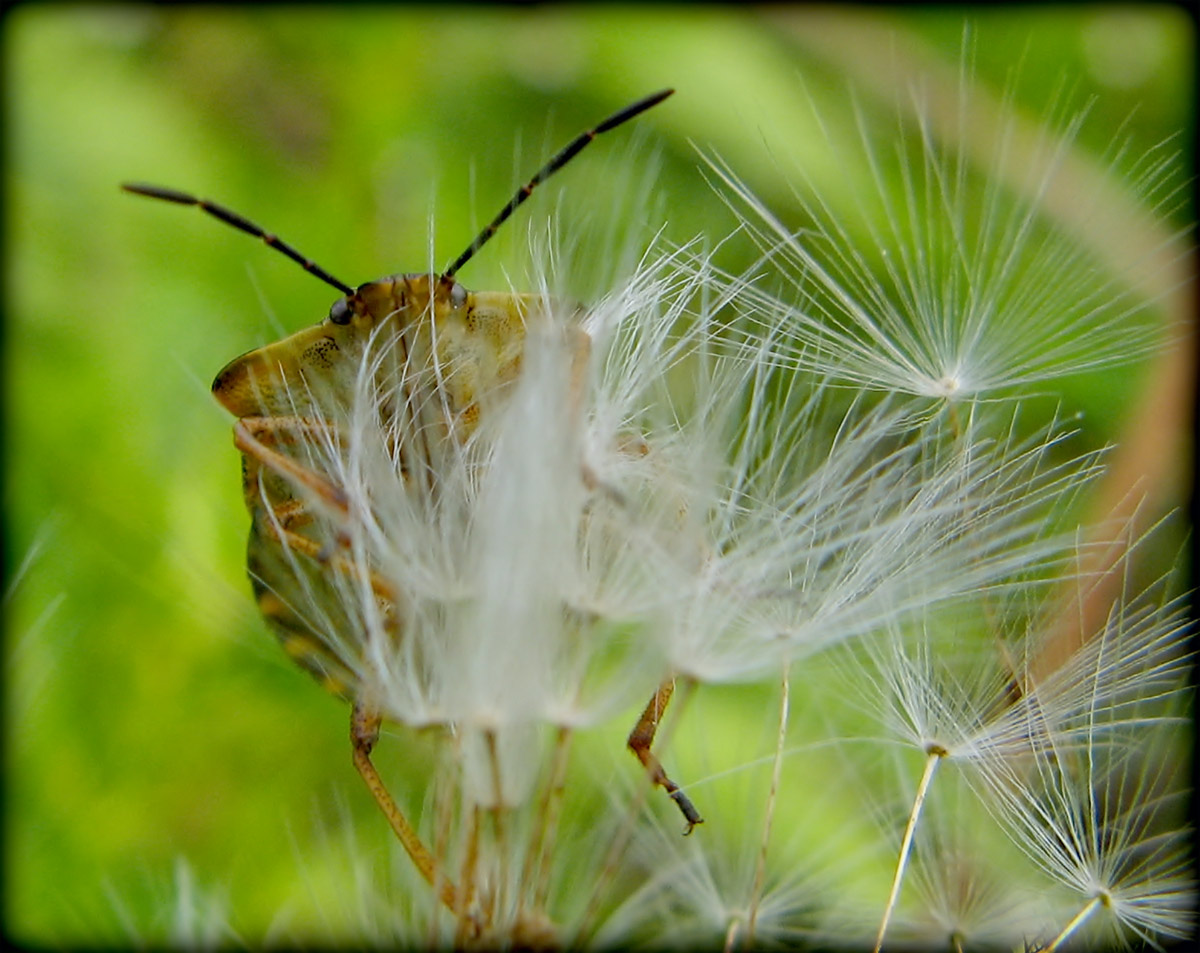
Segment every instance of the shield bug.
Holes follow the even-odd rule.
[[[365,347],[386,351],[373,357],[377,373],[399,375],[401,398],[377,411],[390,416],[396,447],[388,448],[406,481],[427,479],[438,467],[436,445],[465,441],[486,411],[488,391],[519,375],[526,328],[543,319],[541,295],[469,291],[454,278],[541,182],[559,170],[595,138],[660,103],[674,91],[666,89],[631,104],[572,140],[534,175],[442,274],[413,273],[393,275],[351,287],[283,241],[230,209],[187,193],[152,185],[124,183],[127,192],[197,208],[280,251],[340,294],[321,323],[238,357],[218,373],[212,388],[216,399],[235,416],[234,443],[242,455],[245,501],[252,519],[247,558],[249,576],[261,612],[290,656],[329,689],[352,702],[351,733],[353,762],[408,854],[427,881],[440,887],[442,900],[455,910],[456,888],[436,870],[433,858],[386,789],[370,758],[383,715],[330,639],[361,622],[333,609],[320,624],[295,608],[329,594],[326,604],[337,605],[336,590],[349,584],[369,588],[375,612],[395,640],[404,638],[395,620],[397,595],[384,578],[344,557],[335,527],[347,508],[346,496],[333,471],[297,449],[314,441],[335,450],[342,438],[336,408],[354,385]],[[702,820],[685,794],[668,778],[651,749],[656,729],[675,685],[669,680],[656,691],[627,740],[655,784],[664,787],[682,811],[689,831]],[[576,351],[586,354],[587,338],[581,329]]]

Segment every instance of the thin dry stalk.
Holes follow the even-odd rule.
[[[747,947],[753,947],[758,912],[762,900],[766,869],[766,858],[771,835],[775,808],[780,781],[783,755],[790,709],[790,663],[785,663],[781,685],[781,695],[776,747],[772,771],[772,778],[766,805],[766,815],[749,908],[747,932]]]

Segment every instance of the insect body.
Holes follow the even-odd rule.
[[[301,617],[295,607],[315,602],[330,608],[342,603],[333,590],[323,599],[313,593],[330,589],[327,563],[334,559],[328,541],[346,507],[337,484],[330,479],[328,452],[302,462],[296,458],[301,447],[336,445],[347,422],[346,407],[365,362],[377,365],[373,395],[388,395],[379,409],[378,432],[387,436],[384,451],[408,482],[417,481],[427,491],[436,485],[448,441],[462,444],[475,430],[484,406],[518,375],[527,330],[545,320],[541,296],[468,291],[452,279],[417,274],[392,276],[362,285],[351,295],[337,300],[325,322],[233,360],[214,379],[213,394],[238,420],[235,442],[244,455],[244,486],[247,506],[254,520],[248,550],[248,567],[259,605],[290,655],[335,693],[358,697],[357,677],[347,671],[327,634],[359,629],[358,621],[338,615],[321,625]],[[382,599],[397,598],[381,581],[373,582]]]
[[[541,295],[467,291],[454,277],[532,191],[598,136],[666,99],[668,89],[632,104],[572,141],[536,174],[442,274],[400,274],[350,287],[284,242],[231,210],[185,193],[150,185],[125,184],[126,191],[179,204],[193,205],[275,248],[340,292],[322,323],[234,359],[217,376],[212,387],[217,400],[236,417],[235,444],[242,454],[245,497],[252,520],[248,548],[248,569],[260,609],[290,655],[331,690],[353,702],[351,738],[355,765],[415,864],[452,910],[459,901],[453,884],[435,871],[435,862],[388,793],[369,758],[382,718],[366,687],[331,640],[362,625],[342,607],[318,621],[298,609],[304,604],[342,605],[335,591],[350,584],[369,588],[380,623],[401,639],[399,596],[384,578],[345,557],[338,544],[338,523],[349,518],[347,497],[336,476],[346,424],[344,412],[366,366],[385,383],[373,392],[386,395],[374,410],[382,419],[386,455],[407,485],[436,486],[444,454],[468,441],[491,403],[519,375],[528,331],[548,321]],[[675,799],[691,828],[702,820],[688,799],[667,777],[651,751],[655,730],[674,683],[668,681],[656,692],[629,738],[629,745],[651,775]],[[585,356],[588,342],[581,329],[571,348],[577,357]],[[316,445],[325,449],[317,457],[305,449]]]

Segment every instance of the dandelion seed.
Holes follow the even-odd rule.
[[[1114,940],[1132,935],[1155,947],[1163,939],[1184,939],[1194,932],[1195,883],[1188,856],[1188,831],[1182,825],[1182,804],[1187,792],[1179,776],[1179,705],[1191,658],[1184,647],[1188,632],[1180,603],[1150,591],[1115,604],[1105,627],[1062,672],[1079,691],[1063,691],[1061,683],[1042,682],[1030,696],[1056,716],[1031,718],[1027,723],[1031,761],[990,758],[981,762],[982,792],[1000,822],[1037,867],[1083,901],[1048,943],[1055,949],[1101,913]],[[1067,701],[1059,710],[1047,692],[1052,687]]]
[[[951,773],[941,776],[936,787],[930,789],[925,814],[913,837],[913,846],[905,868],[905,903],[898,904],[887,925],[885,948],[966,950],[1014,947],[1025,937],[1035,935],[1047,921],[1048,906],[1013,865],[1024,860],[1011,846],[961,778]],[[846,895],[825,917],[821,933],[831,941],[866,948],[879,934],[879,898],[865,893],[861,888]],[[910,812],[911,794],[897,791],[894,797],[885,793],[889,785],[874,782],[868,802],[881,845],[899,846],[897,819]],[[912,788],[910,764],[895,762],[896,788]]]
[[[1037,541],[1044,518],[1043,507],[1085,482],[1097,469],[1094,459],[1049,468],[1042,463],[1058,437],[1024,447],[975,436],[948,452],[937,421],[924,421],[900,407],[842,404],[824,381],[813,383],[778,369],[774,339],[761,339],[753,352],[739,345],[722,353],[711,315],[703,310],[680,336],[668,334],[688,312],[670,311],[617,327],[597,386],[595,422],[605,428],[587,446],[612,446],[623,432],[639,433],[649,454],[604,477],[604,462],[591,467],[638,509],[639,548],[659,554],[644,569],[654,581],[649,596],[668,608],[671,668],[702,681],[756,677],[771,670],[787,652],[798,658],[902,616],[919,602],[926,604],[989,585],[1014,568],[1037,562],[1048,548]],[[623,591],[618,601],[635,607],[647,592]],[[671,373],[676,387],[665,393],[660,381]]]
[[[987,778],[988,792],[998,818],[1037,867],[1079,898],[1073,915],[1059,920],[1060,928],[1046,934],[1050,948],[1056,948],[1095,919],[1103,920],[1112,939],[1120,941],[1132,935],[1153,946],[1164,940],[1184,939],[1194,934],[1195,881],[1188,856],[1189,833],[1182,823],[1184,791],[1172,768],[1178,753],[1155,732],[1144,731],[1139,738],[1140,751],[1097,737],[1083,749],[1069,750],[1056,745],[1051,737],[1036,754],[1030,775],[994,765]]]
[[[476,395],[483,412],[470,420],[451,413],[444,394],[462,367],[433,360],[434,343],[402,338],[403,330],[379,330],[354,357],[354,378],[337,394],[294,393],[295,411],[317,402],[337,427],[309,429],[295,454],[309,472],[325,475],[339,493],[310,492],[318,538],[337,541],[327,558],[344,561],[343,571],[327,572],[283,546],[274,557],[288,561],[289,590],[274,593],[332,649],[337,675],[358,686],[385,715],[408,725],[441,727],[453,737],[451,771],[462,798],[444,856],[427,858],[432,878],[469,884],[465,900],[449,891],[459,925],[502,937],[537,928],[542,828],[528,818],[552,735],[584,728],[678,675],[700,683],[755,679],[799,658],[1053,564],[1060,549],[1044,532],[1046,511],[1092,476],[1095,458],[1049,463],[1061,435],[991,438],[973,412],[949,440],[941,419],[889,404],[844,399],[827,381],[807,382],[784,366],[773,335],[751,344],[723,334],[716,310],[733,303],[705,267],[680,268],[693,250],[679,249],[645,260],[636,275],[593,306],[583,320],[546,298],[524,332],[520,374]],[[739,900],[742,920],[758,926],[770,902],[756,894]]]
[[[735,950],[802,941],[814,935],[820,911],[830,903],[835,880],[841,879],[846,862],[844,847],[836,837],[814,851],[810,843],[802,844],[795,828],[775,840],[760,875],[760,847],[752,833],[762,830],[767,809],[765,788],[748,782],[769,779],[770,772],[751,772],[743,768],[720,784],[705,788],[714,811],[704,839],[679,837],[676,830],[650,819],[641,825],[622,866],[637,886],[605,917],[593,940],[595,946],[602,948],[640,943]],[[812,801],[819,807],[823,799],[818,795]]]
[[[978,157],[969,81],[962,79],[955,123],[939,123],[921,92],[913,91],[913,124],[878,119],[854,102],[854,136],[813,112],[832,163],[865,186],[837,204],[797,170],[805,189],[794,192],[804,224],[800,229],[783,224],[720,159],[707,159],[744,227],[754,236],[786,289],[776,297],[755,286],[741,300],[757,311],[759,328],[787,324],[786,362],[797,369],[833,374],[846,385],[948,401],[963,400],[1138,358],[1156,349],[1164,338],[1149,316],[1153,297],[1183,280],[1175,263],[1183,254],[1183,242],[1158,227],[1141,227],[1178,199],[1167,187],[1177,158],[1168,142],[1130,161],[1119,141],[1108,161],[1107,180],[1071,153],[1085,114],[1060,122],[1050,118],[1033,136],[1010,108],[988,133],[994,145],[986,158]],[[1126,199],[1118,185],[1082,194],[1070,184],[1086,173],[1089,181],[1114,182],[1123,176],[1144,205],[1137,224],[1112,222],[1109,191]],[[1145,232],[1137,258],[1106,259],[1090,236],[1117,227]],[[1146,301],[1140,288],[1157,288]],[[1069,216],[1055,210],[1069,203]]]
[[[873,709],[895,739],[920,751],[926,762],[911,803],[890,890],[876,936],[875,949],[881,948],[900,892],[924,804],[938,767],[944,762],[970,769],[976,781],[1013,772],[1030,757],[1044,756],[1047,744],[1062,749],[1140,743],[1164,723],[1160,703],[1177,693],[1189,661],[1184,646],[1186,627],[1177,601],[1155,601],[1151,593],[1114,605],[1107,628],[1083,645],[1054,672],[1039,671],[1043,645],[1053,637],[1054,617],[1063,608],[1053,595],[1010,619],[985,604],[975,622],[961,610],[928,618],[913,630],[893,629],[843,655],[848,689],[862,706]],[[1032,591],[1017,589],[1016,593],[1028,602]]]

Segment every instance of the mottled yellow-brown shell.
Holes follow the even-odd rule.
[[[359,631],[363,621],[346,616],[354,602],[344,598],[328,513],[313,513],[313,493],[336,511],[339,493],[311,451],[315,445],[336,448],[363,373],[376,375],[374,394],[398,395],[377,408],[385,416],[378,431],[405,440],[464,440],[475,430],[488,400],[520,373],[527,328],[546,321],[545,303],[541,296],[468,291],[449,278],[421,274],[392,276],[365,284],[337,303],[323,322],[234,359],[216,376],[212,393],[240,421],[236,440],[243,453],[243,480],[246,504],[252,518],[246,563],[259,608],[290,656],[331,691],[353,699],[357,680],[344,661],[348,656],[330,643]],[[385,618],[396,613],[384,592],[379,609]],[[391,446],[387,450],[399,459],[404,455]]]
[[[362,285],[345,300],[347,323],[335,323],[330,319],[234,359],[217,375],[212,387],[215,397],[236,417],[276,416],[329,410],[321,404],[327,394],[346,394],[359,370],[358,361],[371,336],[392,333],[410,352],[403,356],[411,370],[433,365],[432,352],[436,341],[436,366],[442,374],[440,384],[454,409],[461,410],[469,406],[479,392],[514,378],[519,371],[527,324],[544,320],[544,300],[538,295],[467,291],[450,279],[421,274],[392,276]]]

